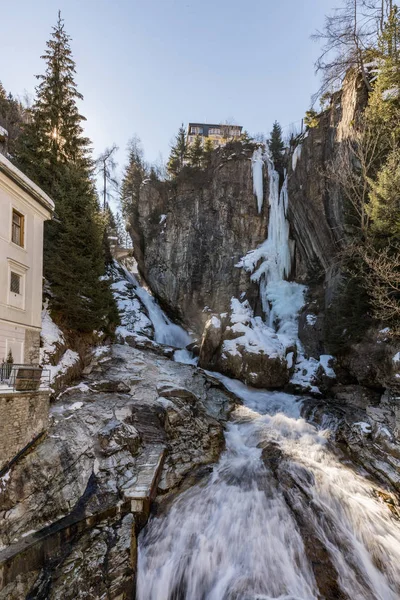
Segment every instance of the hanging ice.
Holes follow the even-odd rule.
[[[263,202],[263,170],[264,164],[262,147],[255,149],[252,158],[253,191],[257,199],[258,214],[260,213],[262,208]]]

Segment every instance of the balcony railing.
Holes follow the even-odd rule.
[[[2,363],[0,366],[0,382],[15,391],[35,391],[48,388],[50,384],[50,370],[41,368],[41,366],[29,364]]]

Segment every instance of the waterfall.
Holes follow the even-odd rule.
[[[138,282],[134,274],[124,267],[121,267],[124,272],[126,280],[133,285],[135,293],[147,310],[149,318],[152,324],[154,331],[154,338],[156,342],[184,349],[192,340],[188,333],[181,327],[170,320],[158,304],[153,296],[142,286]]]
[[[219,374],[212,373],[244,403],[236,408],[226,429],[226,449],[210,475],[176,498],[165,514],[151,517],[139,538],[137,600],[314,600],[397,600],[400,596],[400,524],[393,517],[387,505],[381,502],[374,486],[350,464],[343,465],[329,443],[330,432],[307,423],[301,416],[302,399],[285,393],[255,390]],[[304,301],[305,287],[285,280],[291,269],[289,227],[286,217],[288,198],[286,181],[279,193],[279,177],[267,157],[270,185],[269,191],[270,213],[268,238],[261,246],[244,257],[240,265],[252,272],[252,278],[260,282],[265,309],[271,324],[276,326],[278,333],[294,340],[301,349],[297,334],[297,315]]]
[[[138,600],[309,600],[314,599],[395,600],[400,597],[400,527],[385,504],[380,502],[372,485],[349,466],[342,465],[328,445],[329,432],[318,430],[300,417],[300,403],[297,397],[279,392],[265,392],[249,389],[243,384],[218,376],[231,391],[241,398],[244,404],[235,410],[226,432],[226,450],[209,478],[180,495],[166,514],[151,519],[139,538],[138,581]]]

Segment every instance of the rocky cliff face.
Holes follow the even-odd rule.
[[[132,207],[131,234],[134,241],[134,250],[140,272],[162,305],[189,327],[201,331],[209,312],[223,312],[229,309],[231,298],[244,295],[257,310],[259,298],[258,286],[252,285],[248,274],[235,266],[242,256],[265,240],[268,223],[267,185],[264,185],[264,200],[261,213],[258,213],[257,201],[253,191],[252,166],[251,161],[254,145],[229,144],[215,152],[210,167],[205,171],[184,170],[175,182],[156,183],[148,180],[143,184],[138,205]]]
[[[320,114],[317,126],[309,129],[305,138],[295,151],[288,166],[288,188],[289,198],[288,213],[292,234],[296,242],[295,278],[309,280],[332,278],[332,266],[338,251],[346,242],[345,210],[343,197],[338,187],[327,175],[327,167],[335,158],[338,148],[343,141],[354,136],[354,124],[359,117],[366,102],[365,85],[358,79],[350,76],[344,83],[343,90],[334,96],[330,108]]]

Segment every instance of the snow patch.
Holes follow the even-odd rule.
[[[363,434],[367,434],[371,433],[372,429],[371,425],[369,423],[365,422],[357,422],[353,424],[356,428],[357,426]]]
[[[48,305],[48,300],[46,300],[42,312],[42,321],[41,338],[42,344],[40,350],[40,362],[47,365],[51,356],[57,351],[57,344],[60,346],[65,345],[65,339],[63,333],[51,318]]]
[[[399,95],[399,89],[398,87],[394,87],[387,90],[384,90],[382,93],[382,98],[384,101],[394,99],[398,97]]]
[[[396,365],[400,363],[400,351],[398,352],[393,356],[392,361]]]
[[[313,314],[308,314],[306,317],[306,321],[309,326],[313,326],[316,324],[317,320],[317,316]]]
[[[54,366],[49,364],[45,366],[50,372],[50,382],[53,383],[56,377],[66,373],[68,369],[72,367],[78,363],[80,359],[79,355],[77,352],[70,349],[67,349],[61,358],[58,364]]]

